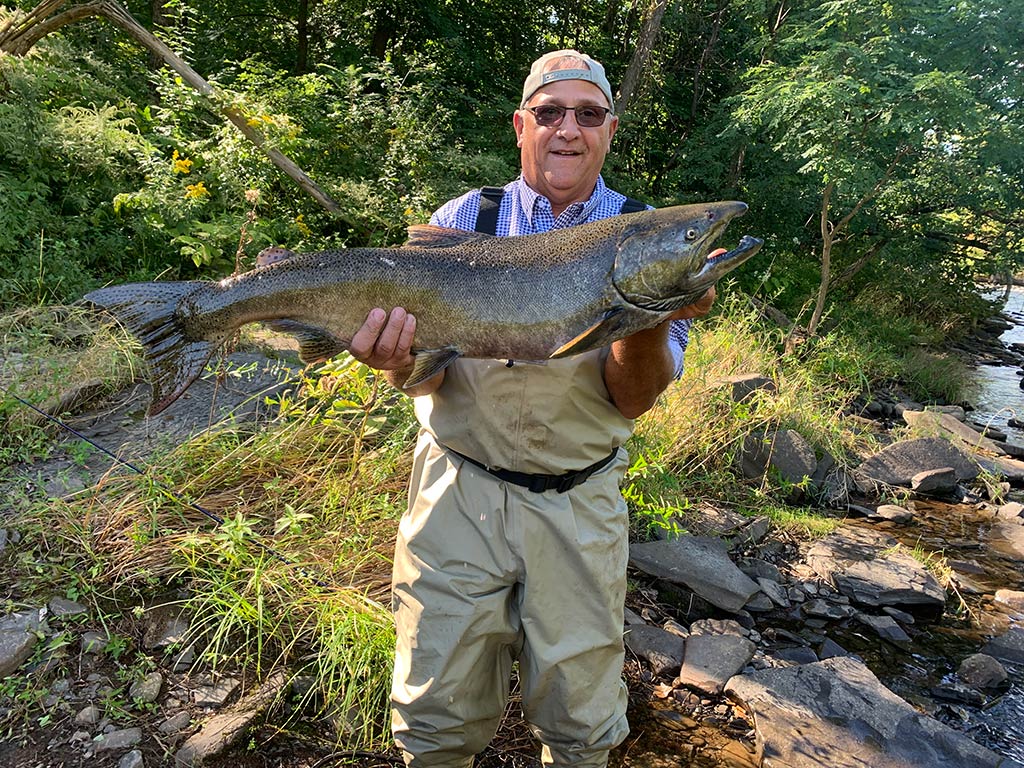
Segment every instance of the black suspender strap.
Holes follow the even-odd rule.
[[[633,213],[647,210],[647,205],[644,203],[635,199],[627,197],[622,204],[620,211],[621,214]]]
[[[475,231],[483,234],[496,235],[497,220],[504,192],[503,187],[484,186],[481,190],[481,194]]]
[[[564,493],[581,484],[613,461],[618,454],[618,448],[613,449],[609,455],[583,469],[567,472],[560,475],[536,474],[519,472],[490,467],[470,457],[453,450],[447,446],[443,446],[446,451],[504,481],[526,488],[535,493],[541,493],[551,490]]]
[[[483,234],[496,235],[497,220],[504,193],[503,187],[486,186],[481,188],[481,193],[475,231]],[[640,201],[627,197],[623,202],[620,208],[620,214],[634,213],[647,210],[647,205]]]

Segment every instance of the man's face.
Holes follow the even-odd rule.
[[[591,128],[578,126],[574,111],[567,111],[559,126],[538,126],[533,114],[525,110],[518,110],[514,115],[514,126],[521,151],[521,161],[524,178],[532,188],[550,199],[556,215],[573,202],[587,200],[591,195],[618,124],[617,116],[609,115],[601,126]],[[603,92],[592,83],[579,80],[563,80],[551,83],[538,90],[527,103],[528,108],[550,103],[567,107],[586,106],[609,107]]]

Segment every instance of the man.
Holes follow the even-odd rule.
[[[524,714],[541,743],[545,764],[604,767],[610,750],[626,737],[626,691],[621,679],[628,522],[618,485],[628,461],[620,447],[632,432],[632,420],[649,409],[681,367],[689,319],[707,313],[715,295],[712,289],[699,302],[676,313],[671,321],[613,343],[610,347],[552,362],[459,360],[433,378],[410,389],[421,426],[412,472],[409,506],[400,526],[394,563],[393,604],[398,638],[392,696],[394,736],[410,767],[468,767],[493,736],[504,710],[513,660],[518,659]],[[599,173],[618,125],[611,90],[601,64],[576,51],[556,51],[533,63],[513,125],[521,152],[522,176],[504,188],[495,226],[497,235],[521,235],[584,223],[619,213],[625,197],[607,188]],[[400,387],[411,371],[415,318],[401,308],[374,309],[349,346],[353,355]],[[431,223],[473,231],[480,206],[479,189],[443,205]]]

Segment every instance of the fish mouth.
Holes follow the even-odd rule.
[[[717,248],[709,253],[700,272],[694,276],[687,286],[686,293],[661,299],[642,302],[633,302],[635,306],[648,310],[660,312],[673,312],[694,303],[724,275],[736,268],[756,254],[763,245],[763,240],[749,235],[744,235],[737,246],[731,250]]]

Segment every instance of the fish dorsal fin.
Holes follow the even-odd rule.
[[[429,379],[444,369],[461,356],[461,352],[455,347],[449,346],[443,348],[420,350],[415,353],[415,361],[413,369],[402,388],[410,388]]]
[[[615,307],[605,312],[604,316],[596,323],[559,348],[550,355],[551,360],[568,356],[604,346],[617,338],[616,334],[621,328],[625,319],[623,307]]]
[[[408,239],[405,245],[409,247],[432,248],[450,247],[492,238],[492,236],[479,233],[426,224],[428,225],[413,225],[408,228]]]

